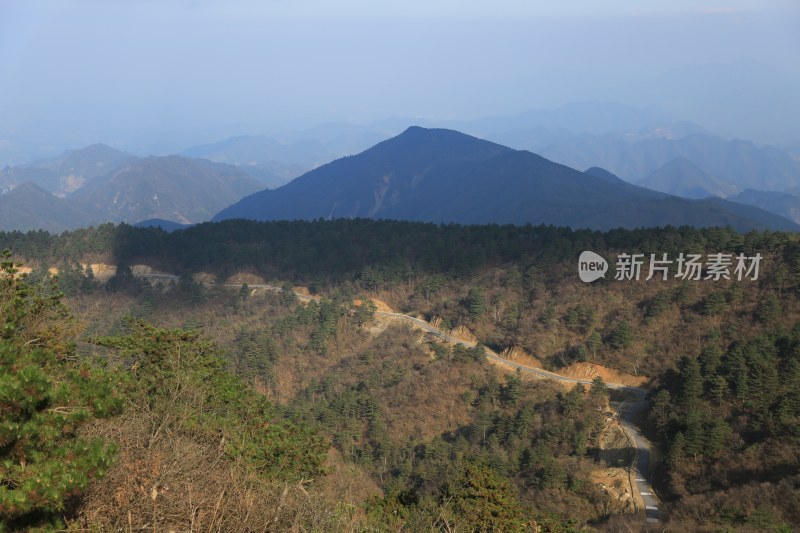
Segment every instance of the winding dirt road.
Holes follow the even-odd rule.
[[[634,461],[631,467],[632,484],[644,503],[645,525],[659,523],[659,500],[649,481],[652,443],[638,430],[634,420],[648,406],[647,389],[612,383],[605,383],[608,388],[630,393],[636,400],[622,402],[619,412],[620,424],[636,451]],[[579,383],[591,386],[592,381],[562,375],[542,369],[521,364],[504,358],[484,346],[487,359],[494,364],[510,368],[545,379],[549,379],[565,383]],[[406,322],[441,339],[446,342],[474,348],[478,343],[461,339],[443,331],[422,319],[400,313],[385,311],[375,311],[375,315]],[[142,274],[135,276],[154,281],[179,281],[178,276],[156,273]],[[249,288],[268,290],[274,292],[283,292],[282,287],[266,284],[247,284]],[[294,291],[297,298],[302,301],[320,300],[319,298]],[[228,288],[241,288],[244,284],[223,284]],[[634,493],[634,499],[639,500]]]

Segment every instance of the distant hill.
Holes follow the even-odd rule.
[[[217,142],[193,147],[182,151],[179,155],[187,157],[207,159],[214,162],[225,163],[240,166],[261,164],[272,161],[279,161],[286,164],[298,164],[311,165],[329,161],[333,156],[320,141],[300,141],[289,143],[284,143],[268,136],[262,136],[245,135],[233,137]]]
[[[148,219],[134,224],[135,227],[143,228],[152,227],[159,228],[171,234],[171,232],[188,228],[192,226],[192,224],[180,224],[173,221],[161,219]]]
[[[239,165],[240,169],[258,181],[263,187],[270,188],[276,188],[287,183],[293,179],[303,174],[312,168],[311,166],[306,166],[298,164],[286,164],[276,161],[265,162],[251,165]]]
[[[62,197],[74,192],[96,178],[112,172],[116,167],[135,158],[130,154],[123,152],[102,144],[94,144],[84,148],[67,151],[55,158],[40,160],[31,164],[7,167],[0,171],[0,184],[11,184],[15,185],[27,182],[32,182],[44,189]]]
[[[96,220],[81,211],[76,209],[64,200],[57,197],[33,183],[26,181],[5,194],[0,195],[0,229],[7,231],[17,230],[24,231],[43,229],[53,233],[57,233],[80,226],[87,226]]]
[[[264,220],[364,217],[436,222],[536,224],[540,223],[598,229],[671,225],[730,226],[742,231],[754,228],[800,229],[788,220],[759,210],[738,214],[725,203],[694,202],[651,191],[640,187],[593,176],[553,162],[532,153],[513,149],[450,130],[411,127],[399,136],[380,143],[358,155],[340,159],[316,169],[277,189],[260,192],[245,198],[219,213],[213,220],[236,218]]]
[[[632,183],[648,178],[654,172],[676,158],[684,158],[716,179],[735,186],[740,190],[751,188],[761,190],[781,190],[800,185],[800,163],[786,152],[771,146],[760,147],[749,141],[739,140],[728,141],[705,134],[696,134],[677,139],[628,136],[620,135],[578,136],[557,141],[541,148],[540,153],[550,159],[575,168],[599,166]]]
[[[185,224],[208,220],[222,208],[261,188],[256,180],[234,166],[177,156],[139,158],[120,167],[110,175],[97,179],[74,194],[70,199],[73,205],[106,221],[117,222],[124,221],[133,222],[150,219],[163,219]]]
[[[681,197],[697,199],[712,197],[727,197],[738,192],[736,187],[715,178],[708,174],[692,162],[684,157],[678,157],[671,160],[642,180],[638,182],[640,186]]]
[[[796,193],[790,192],[768,191],[760,191],[748,189],[739,194],[728,198],[730,201],[757,207],[771,212],[787,218],[797,223],[800,223],[800,188]]]
[[[183,151],[180,155],[193,158],[200,158],[219,163],[231,164],[239,167],[266,187],[273,188],[280,186],[311,169],[342,155],[328,148],[319,140],[299,140],[291,142],[282,142],[267,136],[254,136],[249,135],[233,137],[217,142],[193,147]]]
[[[83,149],[64,152],[61,156],[22,166],[6,167],[0,174],[0,198],[4,207],[0,222],[0,230],[21,229],[45,229],[49,231],[72,229],[93,223],[112,222],[136,223],[143,220],[160,219],[178,224],[189,224],[208,220],[220,210],[245,196],[263,188],[263,184],[236,166],[177,156],[139,158],[101,144],[96,144]]]
[[[628,183],[605,169],[598,167],[591,167],[584,172],[588,175],[602,179],[606,181],[620,185]]]
[[[389,136],[383,132],[390,129],[394,133],[400,130],[392,125],[380,126],[361,126],[331,123],[319,126],[315,128],[289,134],[287,138],[279,140],[265,135],[248,135],[232,137],[218,142],[192,147],[179,153],[187,157],[207,159],[211,161],[236,165],[267,187],[275,188],[284,184],[310,170],[339,157],[358,152]]]

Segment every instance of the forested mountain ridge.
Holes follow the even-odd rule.
[[[660,444],[664,459],[654,471],[664,527],[685,530],[788,527],[800,520],[787,494],[798,480],[792,420],[797,416],[795,372],[777,375],[768,368],[794,368],[800,319],[800,245],[797,234],[768,232],[737,233],[728,229],[671,228],[599,232],[539,226],[467,226],[363,220],[339,220],[327,222],[227,222],[203,224],[169,234],[157,229],[110,225],[53,236],[42,232],[0,234],[0,243],[35,261],[34,279],[48,266],[60,266],[59,284],[86,325],[84,340],[126,333],[128,315],[167,327],[201,328],[224,349],[228,366],[287,413],[296,424],[317,430],[330,439],[332,453],[345,465],[305,486],[312,498],[335,485],[334,493],[367,514],[362,526],[407,523],[413,530],[486,521],[505,530],[522,529],[533,522],[547,532],[584,528],[615,531],[641,527],[641,518],[631,515],[592,477],[616,464],[601,451],[603,392],[568,393],[546,382],[518,382],[513,375],[497,375],[476,350],[455,348],[384,323],[353,303],[357,299],[375,296],[400,311],[437,323],[440,329],[467,328],[495,351],[507,348],[566,374],[592,362],[650,378],[654,393],[651,411],[642,420],[651,440]],[[615,280],[611,270],[605,279],[587,285],[577,278],[577,256],[590,249],[612,261],[620,253],[667,254],[762,254],[758,279],[681,280],[672,264],[668,279]],[[251,287],[264,282],[303,285],[321,298],[300,306],[290,293],[260,292]],[[118,276],[100,288],[78,264],[90,259],[118,265]],[[180,279],[144,285],[125,272],[136,264],[179,275]],[[471,499],[464,486],[490,488],[508,513],[498,515]],[[93,493],[93,505],[101,506],[109,485]],[[218,286],[225,283],[251,284],[240,289]]]
[[[599,229],[644,227],[687,224],[700,227],[729,225],[742,231],[757,228],[796,230],[795,224],[771,213],[754,211],[744,214],[734,205],[693,202],[593,176],[554,163],[529,152],[515,150],[454,131],[411,127],[398,136],[383,142],[355,156],[340,159],[309,172],[280,188],[256,193],[221,211],[213,220],[237,218],[260,220],[330,219],[363,217],[434,222],[480,224],[492,223],[545,224]]]

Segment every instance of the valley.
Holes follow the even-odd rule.
[[[416,528],[454,526],[465,516],[515,528],[622,530],[653,527],[706,529],[767,519],[776,524],[794,521],[792,503],[776,497],[797,476],[784,447],[790,444],[794,371],[776,377],[768,368],[794,368],[798,314],[796,265],[800,255],[796,234],[684,228],[594,232],[545,227],[437,225],[387,221],[354,220],[286,223],[233,221],[201,225],[170,233],[154,228],[108,226],[48,237],[42,234],[2,234],[2,246],[17,249],[32,283],[54,273],[77,323],[79,354],[127,372],[129,342],[148,347],[151,323],[166,340],[179,331],[208,340],[219,350],[226,368],[273,407],[270,425],[292,423],[325,439],[324,473],[287,492],[287,498],[313,498],[313,519],[293,503],[282,510],[310,525],[324,519],[335,530],[401,521]],[[760,251],[764,258],[758,280],[626,282],[608,279],[586,284],[577,277],[579,251],[589,248],[611,258],[614,250],[651,250],[654,243],[671,243],[667,251]],[[97,520],[124,525],[127,515],[111,513],[104,496],[133,466],[127,457],[144,453],[127,447],[118,464],[91,494],[87,509],[105,509]],[[508,513],[499,515],[468,495],[474,483],[488,483]],[[137,411],[90,426],[111,436],[116,423],[139,427]],[[738,474],[735,465],[745,449],[759,457],[746,475]],[[127,491],[122,509],[147,505],[149,494]],[[740,519],[710,508],[721,499],[739,504]],[[761,510],[748,508],[746,493],[762,491]],[[356,515],[332,513],[330,498],[348,506]],[[176,505],[188,494],[182,489],[162,497]],[[142,470],[125,483],[154,483]],[[783,465],[779,477],[758,465]],[[150,468],[171,479],[152,455]],[[184,438],[206,438],[174,425]],[[228,503],[229,518],[243,517]],[[767,411],[775,422],[758,422]]]
[[[332,2],[0,0],[0,487],[0,532],[239,532],[784,533],[800,530],[800,64],[797,60],[800,3],[784,0],[609,2],[372,2],[337,0]]]

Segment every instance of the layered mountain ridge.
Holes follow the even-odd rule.
[[[220,212],[213,220],[236,218],[264,220],[366,217],[444,223],[480,224],[548,224],[599,229],[676,225],[711,226],[730,226],[741,231],[766,228],[796,230],[798,226],[783,218],[761,210],[723,201],[692,201],[653,191],[617,180],[598,177],[555,163],[533,153],[517,150],[451,130],[414,127],[357,155],[337,160],[309,172],[278,189],[262,191],[248,197]]]

